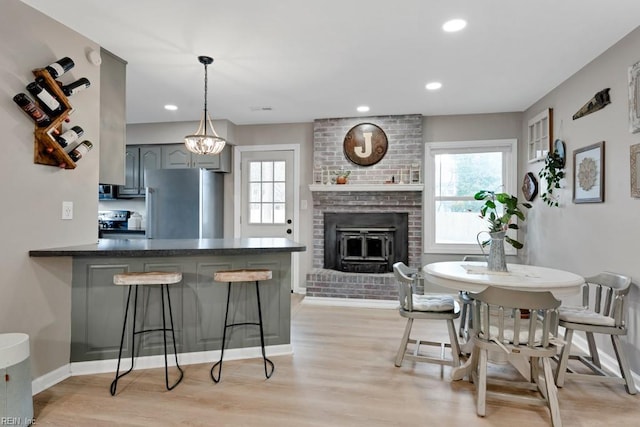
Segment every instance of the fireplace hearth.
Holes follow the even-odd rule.
[[[324,237],[325,257],[324,268],[347,272],[364,273],[384,273],[391,272],[394,263],[400,261],[407,263],[408,255],[408,213],[377,213],[343,212],[341,213],[325,213],[324,219],[325,229]]]

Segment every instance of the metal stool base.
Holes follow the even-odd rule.
[[[168,285],[161,285],[162,317],[163,327],[159,328],[136,331],[136,321],[138,294],[138,285],[136,285],[134,297],[133,318],[133,329],[131,347],[131,367],[123,373],[119,373],[123,346],[129,309],[132,286],[129,286],[122,332],[117,364],[116,375],[110,386],[110,392],[113,397],[116,393],[117,385],[119,379],[128,374],[133,370],[135,354],[135,336],[141,334],[160,331],[163,332],[164,348],[165,376],[165,381],[166,389],[170,391],[178,385],[183,379],[184,373],[178,363],[176,342],[171,304]],[[179,372],[179,378],[170,386],[169,381],[167,351],[167,342],[166,333],[170,331],[172,336],[176,366]],[[169,310],[170,324],[170,328],[167,328],[165,314],[165,303],[164,298],[165,292]]]
[[[212,380],[216,383],[220,382],[221,377],[223,357],[224,353],[226,338],[226,332],[228,328],[231,328],[236,326],[249,325],[259,326],[260,334],[262,357],[263,357],[265,376],[268,380],[272,375],[275,369],[274,363],[266,357],[264,339],[263,325],[261,311],[261,306],[259,288],[259,281],[255,280],[255,285],[258,310],[259,322],[245,322],[228,324],[229,305],[231,290],[231,282],[228,282],[227,293],[227,298],[221,352],[220,358],[211,368],[210,373]],[[218,367],[216,376],[216,367]]]

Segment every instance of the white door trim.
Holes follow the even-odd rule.
[[[300,190],[300,144],[271,144],[267,145],[234,146],[234,165],[233,169],[234,173],[234,205],[233,209],[234,213],[234,230],[233,234],[236,239],[241,237],[240,215],[241,209],[241,193],[242,189],[241,182],[241,158],[243,152],[260,151],[293,151],[294,164],[293,165],[293,204],[293,231],[290,238],[298,243],[300,230],[299,224],[300,220],[300,210],[299,206]],[[291,289],[295,292],[301,291],[304,287],[299,286],[299,252],[292,252]]]

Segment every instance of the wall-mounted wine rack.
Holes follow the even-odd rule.
[[[50,89],[64,108],[63,112],[53,120],[48,126],[43,128],[36,126],[35,132],[34,163],[55,166],[65,169],[74,169],[76,165],[69,155],[54,138],[52,134],[61,132],[62,124],[66,120],[73,109],[66,96],[46,69],[37,69],[32,71],[36,78],[40,77],[44,79],[48,89]]]

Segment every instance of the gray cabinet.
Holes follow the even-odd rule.
[[[140,271],[180,271],[184,277],[181,283],[169,286],[178,351],[182,353],[217,350],[221,348],[226,300],[227,284],[213,281],[214,271],[236,268],[266,268],[273,271],[273,279],[259,283],[264,327],[265,344],[269,346],[290,344],[290,309],[291,253],[272,253],[249,257],[242,255],[162,257],[107,258],[73,258],[72,296],[71,362],[117,359],[122,328],[127,291],[127,287],[113,285],[113,274]],[[161,325],[161,299],[158,287],[140,287],[138,315],[138,322],[151,329]],[[252,282],[232,286],[231,304],[247,322],[257,322],[257,305],[255,299],[255,286]],[[255,328],[236,328],[227,343],[228,349],[260,346],[259,330]],[[163,353],[162,334],[146,338],[139,355],[154,355]],[[123,357],[130,354],[130,339],[126,339]]]
[[[125,184],[118,187],[118,195],[132,197],[145,196],[145,171],[157,169],[161,168],[161,147],[154,145],[144,145],[136,146],[132,145],[126,147],[125,154]]]
[[[123,179],[124,156],[126,127],[125,89],[126,83],[126,61],[101,48],[102,61],[100,67],[100,143],[99,147],[100,153],[99,183],[107,184],[123,184]]]
[[[219,155],[212,156],[206,155],[199,155],[189,152],[183,144],[168,144],[162,146],[162,168],[166,169],[201,168],[223,172],[231,172],[231,146],[227,145]]]

